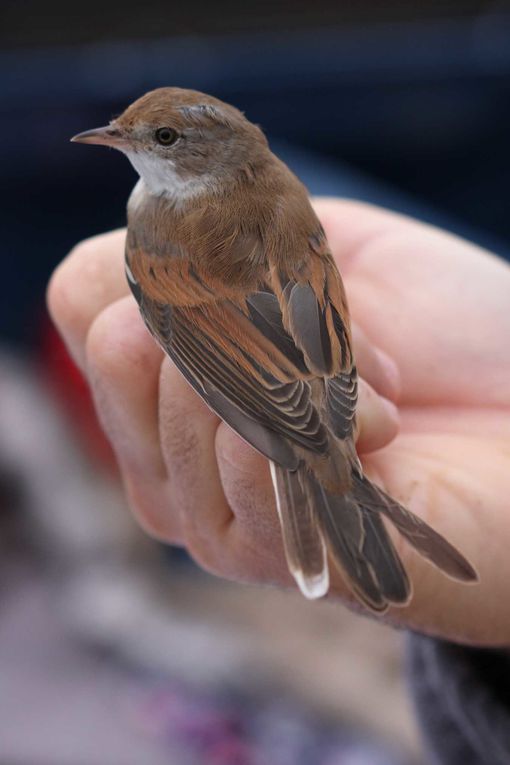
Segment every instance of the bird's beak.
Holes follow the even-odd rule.
[[[107,126],[98,128],[82,132],[71,138],[71,142],[90,144],[104,145],[121,150],[127,146],[127,142],[126,138],[122,136],[121,131],[112,124]]]

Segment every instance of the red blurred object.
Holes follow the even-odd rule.
[[[75,431],[82,446],[90,457],[109,471],[117,471],[115,456],[99,424],[88,384],[69,354],[64,344],[49,318],[45,316],[42,325],[40,345],[40,361],[44,369],[46,378],[53,393]]]

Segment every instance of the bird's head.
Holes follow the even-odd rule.
[[[156,195],[177,193],[228,182],[245,169],[260,164],[267,152],[267,142],[261,130],[247,120],[239,110],[212,97],[195,91],[173,88],[160,88],[146,94],[131,105],[107,126],[80,133],[71,141],[110,146],[126,154],[152,194]]]

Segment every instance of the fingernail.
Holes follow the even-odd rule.
[[[384,351],[378,348],[375,348],[376,355],[390,387],[393,398],[398,399],[401,391],[401,381],[399,368],[395,361]]]

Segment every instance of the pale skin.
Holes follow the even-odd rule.
[[[344,280],[355,327],[354,346],[361,377],[358,448],[365,470],[390,493],[443,534],[477,567],[481,582],[467,586],[447,578],[398,539],[394,539],[415,587],[411,605],[389,610],[387,621],[445,638],[490,646],[510,645],[510,301],[510,268],[502,261],[471,244],[407,218],[359,203],[319,199],[315,204]],[[123,269],[125,231],[117,231],[80,243],[57,269],[49,285],[49,309],[72,354],[89,380],[102,424],[114,448],[134,515],[147,532],[166,542],[185,546],[194,559],[206,569],[229,579],[292,586],[284,558],[267,461],[243,442],[204,405],[148,335],[127,286]],[[334,574],[330,598],[353,602],[340,576]]]

